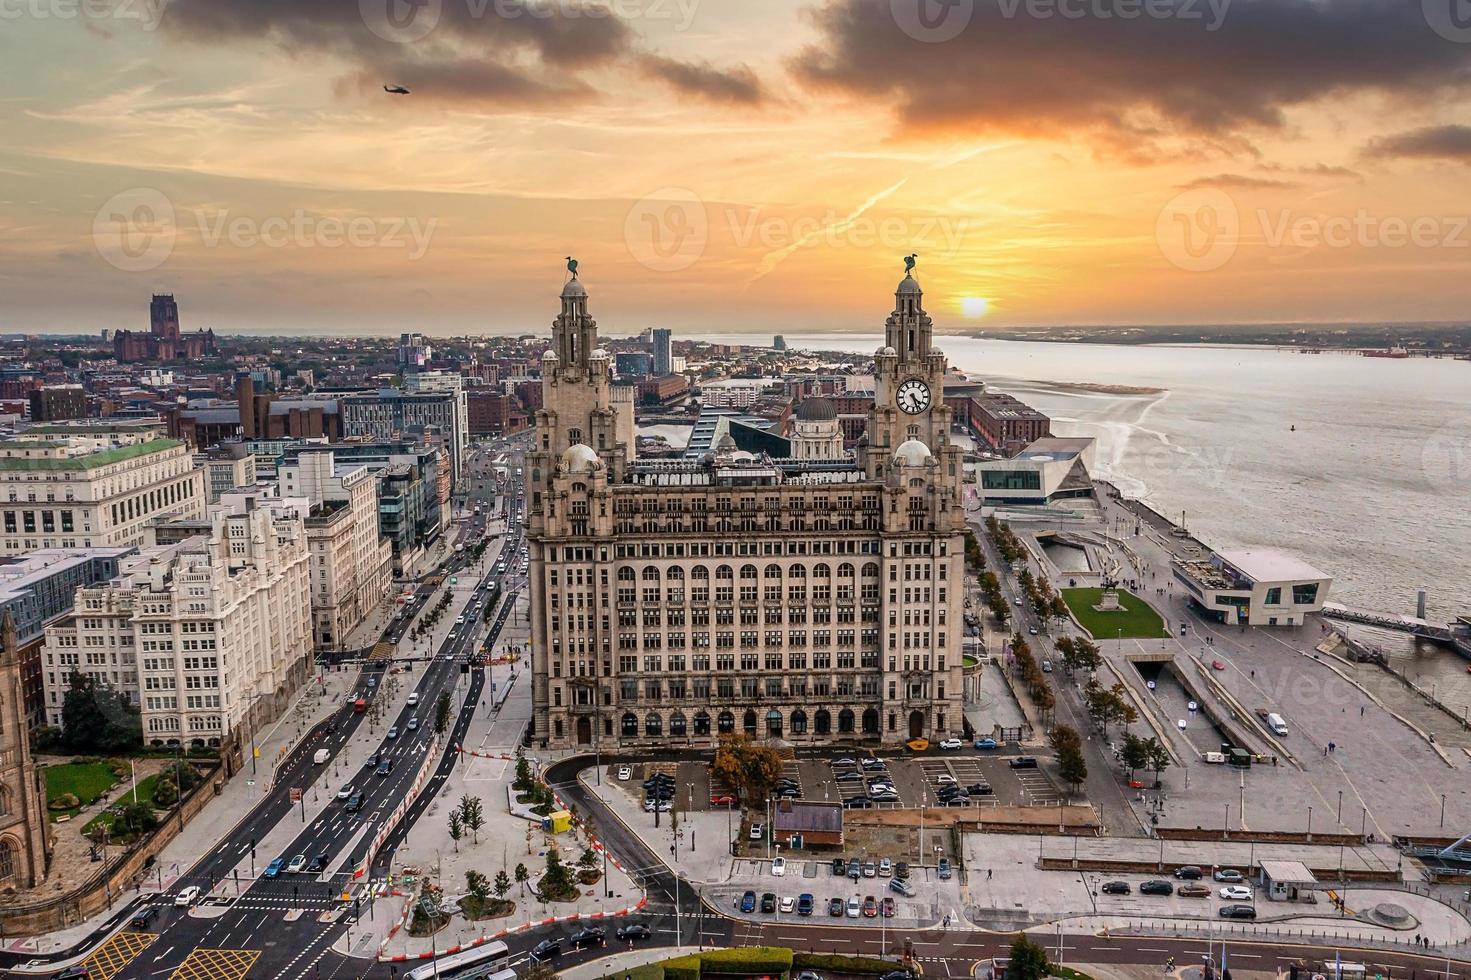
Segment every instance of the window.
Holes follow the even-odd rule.
[[[633,737],[637,735],[638,727],[637,719],[635,715],[631,713],[626,713],[622,716],[621,723],[621,729],[623,737]]]
[[[1271,587],[1267,589],[1265,596],[1265,603],[1269,605],[1277,605],[1281,604],[1281,597],[1282,589],[1279,587]]]

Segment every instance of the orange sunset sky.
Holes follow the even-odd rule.
[[[783,332],[874,328],[888,308],[905,253],[916,252],[930,310],[944,330],[1056,324],[1463,320],[1471,273],[1471,27],[1458,0],[995,0],[614,0],[610,3],[418,0],[0,0],[0,133],[0,330],[81,332],[145,326],[150,291],[176,292],[187,329],[349,333],[546,331],[568,254],[578,257],[603,329]]]

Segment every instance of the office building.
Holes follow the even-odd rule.
[[[660,377],[673,373],[672,358],[672,330],[664,328],[654,328],[651,333],[652,372],[654,376]]]
[[[85,418],[89,415],[87,397],[81,385],[60,385],[35,389],[28,393],[30,418],[34,422],[46,422]]]
[[[196,455],[196,463],[202,470],[207,505],[217,503],[222,494],[236,488],[253,486],[257,483],[256,457],[241,442],[226,442]]]
[[[409,433],[420,435],[430,444],[442,444],[448,456],[449,468],[446,478],[451,486],[458,482],[468,440],[468,421],[463,390],[427,390],[408,392],[388,388],[374,391],[345,394],[338,401],[343,420],[343,435],[348,438],[367,437],[383,441],[394,441]]]

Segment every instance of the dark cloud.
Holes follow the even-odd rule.
[[[748,66],[741,65],[728,69],[720,69],[705,63],[689,63],[655,55],[645,55],[640,60],[640,65],[646,73],[667,83],[682,94],[696,96],[713,102],[752,105],[764,102],[766,94],[759,80]]]
[[[1225,190],[1232,189],[1282,189],[1297,186],[1291,182],[1232,173],[1221,173],[1215,175],[1198,178],[1180,185],[1180,189],[1212,188]]]
[[[929,4],[931,12],[948,8],[926,0],[829,0],[810,15],[822,39],[800,51],[791,62],[797,78],[814,89],[893,103],[898,133],[1000,132],[1036,136],[1090,136],[1120,153],[1166,140],[1206,141],[1222,147],[1285,127],[1286,111],[1331,96],[1365,93],[1404,98],[1466,88],[1471,79],[1471,46],[1444,41],[1427,26],[1418,3],[1390,0],[1155,0],[1142,4],[1116,0],[976,0],[965,29],[948,40],[929,41],[902,15],[903,3]],[[1164,10],[1173,16],[1101,17],[1099,11]],[[949,6],[951,12],[968,10],[965,0]],[[1081,17],[1062,17],[1062,9],[1085,12]]]
[[[1471,164],[1471,127],[1460,125],[1443,125],[1422,128],[1382,137],[1371,142],[1366,149],[1366,156],[1380,158],[1439,159]]]

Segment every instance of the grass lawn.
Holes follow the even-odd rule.
[[[75,795],[80,801],[82,806],[88,805],[117,783],[118,779],[106,763],[75,763],[51,766],[45,766],[42,770],[45,781],[48,804],[67,793]],[[79,808],[68,810],[51,811],[52,819],[61,814],[75,815]]]
[[[1061,590],[1061,595],[1078,622],[1099,642],[1120,636],[1120,629],[1124,638],[1156,638],[1168,635],[1163,620],[1145,600],[1123,589],[1117,590],[1122,611],[1099,613],[1092,607],[1100,602],[1103,588],[1073,588]]]
[[[663,964],[658,963],[636,967],[628,971],[620,971],[609,976],[604,980],[622,980],[626,977],[631,977],[631,980],[662,980],[664,973]]]
[[[160,775],[156,773],[138,782],[137,789],[137,799],[140,803],[152,801],[154,790]],[[105,810],[90,820],[83,828],[83,834],[88,834],[98,823],[107,823],[110,828],[114,819],[113,814]],[[117,805],[131,804],[134,798],[131,785],[124,780],[124,784],[112,801]]]

